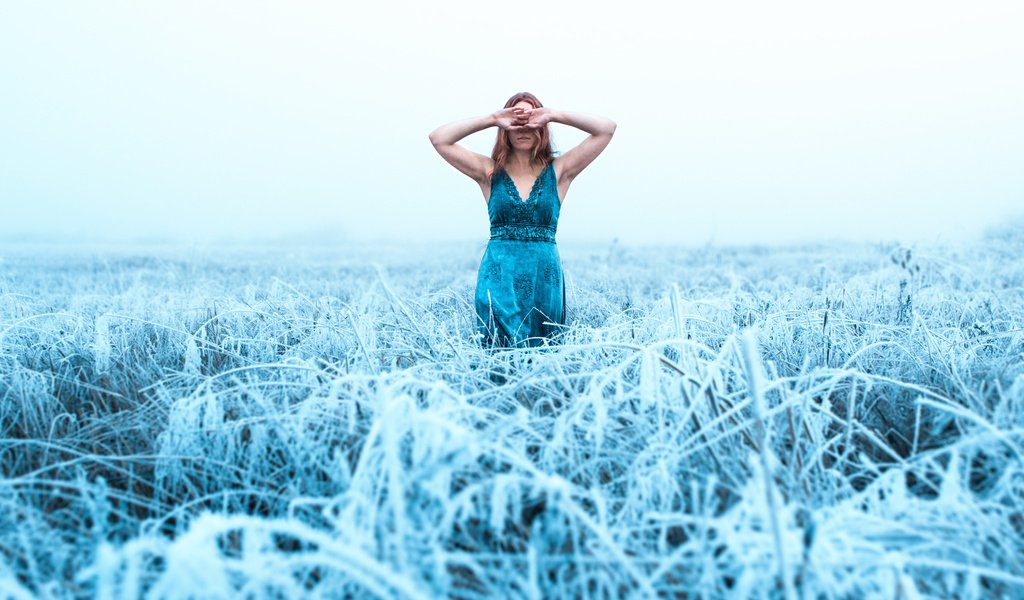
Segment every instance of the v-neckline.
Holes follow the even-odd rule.
[[[503,169],[504,174],[505,174],[518,201],[524,204],[529,202],[534,196],[537,190],[538,185],[549,167],[552,164],[549,162],[536,177],[534,182],[531,187],[527,197],[524,201],[520,192],[511,176],[507,171]]]

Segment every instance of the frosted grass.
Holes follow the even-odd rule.
[[[832,246],[789,248],[563,248],[571,314],[560,346],[487,354],[474,344],[471,295],[480,248],[463,246],[311,248],[281,252],[243,248],[67,251],[8,247],[0,264],[0,596],[65,598],[306,597],[712,597],[1009,597],[1024,594],[1021,433],[1024,426],[1023,239],[1009,229],[966,247]]]

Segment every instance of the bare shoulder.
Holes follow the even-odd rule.
[[[476,164],[472,172],[467,174],[483,187],[489,187],[492,172],[494,168],[494,161],[490,157],[480,154],[475,154]]]
[[[483,159],[484,171],[483,177],[481,179],[481,184],[489,185],[495,166],[495,161],[491,157],[480,155]]]
[[[552,166],[556,180],[556,188],[557,188],[559,204],[563,204],[573,177],[565,172],[566,164],[564,160],[564,156],[557,156],[552,162]]]
[[[489,203],[491,192],[491,182],[493,177],[493,173],[495,162],[489,157],[483,157],[487,160],[484,163],[483,176],[477,180],[483,194],[484,200]]]
[[[565,155],[558,155],[553,160],[553,167],[557,181],[560,184],[571,182],[572,178],[566,171]]]

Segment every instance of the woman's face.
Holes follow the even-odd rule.
[[[540,139],[540,133],[538,129],[520,129],[507,132],[513,149],[527,151],[532,151]],[[532,104],[525,100],[517,103],[513,106],[528,109],[535,108]]]

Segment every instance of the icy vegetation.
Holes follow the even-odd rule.
[[[698,249],[560,246],[567,278],[570,325],[560,346],[486,354],[474,343],[472,291],[483,245],[246,249],[60,249],[14,244],[0,249],[0,598],[658,598],[1007,598],[1024,596],[1024,330],[1024,235],[1008,229],[962,247],[878,245]]]

